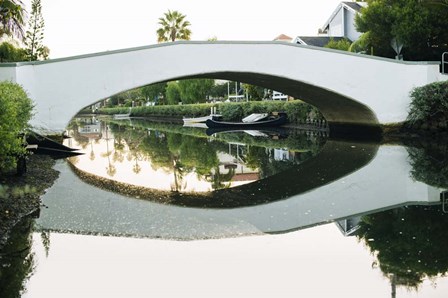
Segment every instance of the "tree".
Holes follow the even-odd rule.
[[[166,91],[166,96],[168,104],[172,105],[177,104],[181,101],[180,89],[178,83],[176,82],[170,82],[167,84]]]
[[[0,171],[7,171],[13,169],[16,163],[16,157],[25,154],[25,150],[22,139],[17,136],[26,129],[28,125],[28,121],[31,119],[33,106],[31,101],[24,90],[19,85],[9,82],[0,82]]]
[[[168,12],[164,14],[164,17],[160,18],[158,23],[161,27],[157,30],[158,40],[159,43],[164,42],[169,42],[169,41],[173,42],[176,40],[190,40],[191,32],[188,27],[191,25],[189,21],[185,20],[186,16],[182,14],[177,11],[172,11],[168,10]]]
[[[179,81],[179,86],[182,102],[187,104],[192,103],[202,103],[206,102],[207,97],[210,93],[211,88],[214,86],[214,79],[188,79]]]
[[[265,92],[265,88],[249,84],[243,84],[243,88],[245,89],[248,94],[250,100],[253,101],[261,101],[264,97]]]
[[[393,58],[397,55],[391,45],[392,39],[403,45],[402,54],[404,59],[416,61],[421,60],[440,60],[442,53],[448,50],[448,32],[446,29],[446,20],[447,10],[445,5],[426,5],[420,0],[368,0],[369,6],[363,9],[361,14],[357,15],[355,20],[358,31],[366,33],[368,32],[369,42],[368,48],[373,48],[374,55]]]
[[[348,39],[344,39],[346,38],[337,41],[332,38],[330,40],[324,47],[327,48],[339,50],[348,51],[351,45],[351,43]]]
[[[24,31],[23,31],[25,16],[25,12],[22,1],[18,0],[0,0],[0,36],[5,34],[9,36],[13,36],[17,37],[22,41],[24,37]]]
[[[28,25],[29,27],[26,33],[25,42],[26,49],[27,55],[28,60],[33,61],[40,60],[44,60],[48,59],[49,49],[42,44],[42,42],[44,35],[44,21],[41,9],[42,9],[40,0],[33,0],[31,3],[31,14]]]
[[[431,206],[406,206],[391,210],[363,216],[357,238],[362,239],[379,261],[379,267],[385,276],[393,275],[397,278],[396,284],[416,289],[425,278],[433,278],[437,276],[444,275],[448,272],[448,256],[446,252],[448,231],[445,227],[448,223],[448,214],[444,213],[440,205]]]
[[[0,62],[15,62],[22,61],[26,60],[26,51],[23,49],[15,47],[12,43],[4,42],[0,44]]]
[[[157,102],[165,97],[165,90],[167,86],[167,83],[155,83],[157,84],[153,84],[145,86],[141,88],[141,94],[145,97],[147,101],[156,102]]]

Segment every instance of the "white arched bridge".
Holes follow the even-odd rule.
[[[0,80],[9,80],[23,86],[35,103],[35,115],[31,123],[35,127],[59,131],[63,131],[70,120],[79,110],[89,105],[123,91],[149,84],[186,78],[197,78],[201,77],[236,80],[276,90],[303,100],[317,107],[330,123],[375,126],[382,124],[401,122],[406,119],[410,99],[409,94],[412,88],[441,80],[442,76],[439,72],[439,62],[405,62],[289,43],[273,42],[219,42],[177,42],[36,62],[27,62],[0,64]]]

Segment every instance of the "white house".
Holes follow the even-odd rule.
[[[339,4],[325,23],[318,31],[319,35],[317,36],[297,36],[292,42],[305,45],[318,46],[323,47],[332,39],[336,41],[344,38],[353,42],[359,38],[362,33],[358,32],[355,25],[355,16],[360,13],[362,8],[367,6],[367,2],[350,2],[346,1]]]

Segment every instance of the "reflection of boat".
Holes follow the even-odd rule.
[[[254,129],[266,127],[277,127],[287,123],[287,117],[286,113],[278,113],[278,115],[273,115],[266,118],[262,120],[253,122],[231,122],[221,121],[214,119],[210,119],[206,121],[207,127],[212,128],[227,128],[250,129]]]
[[[208,128],[205,133],[209,136],[219,133],[234,133],[243,132],[254,137],[259,137],[277,139],[281,139],[287,137],[289,133],[288,129],[280,127],[266,127],[255,130],[253,129],[248,129],[236,127],[223,127],[219,128]]]
[[[76,151],[77,149],[70,148],[49,138],[34,132],[27,133],[26,139],[27,143],[31,145],[37,145],[37,148],[33,147],[32,151],[37,154],[51,155],[52,157],[61,158],[77,155],[84,154]]]

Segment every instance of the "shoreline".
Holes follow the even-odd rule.
[[[0,251],[7,242],[11,231],[18,223],[26,217],[38,212],[41,206],[41,197],[53,184],[59,176],[59,172],[53,169],[55,164],[55,160],[48,156],[44,155],[29,155],[27,162],[27,171],[24,175],[20,176],[12,174],[0,176],[0,184],[7,187],[6,194],[6,198],[0,198]]]

